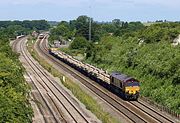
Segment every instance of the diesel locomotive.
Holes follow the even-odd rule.
[[[114,86],[114,89],[117,89],[121,91],[124,95],[126,99],[133,99],[137,100],[139,95],[140,90],[140,86],[139,81],[135,79],[132,77],[130,77],[124,74],[116,72],[113,72],[110,77],[110,82],[111,86]]]

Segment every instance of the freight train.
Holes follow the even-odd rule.
[[[25,37],[25,35],[20,35],[15,37],[17,38],[15,39],[19,39]]]
[[[85,74],[90,77],[90,78],[99,82],[101,81],[102,82],[108,86],[108,88],[110,88],[114,90],[119,93],[123,94],[123,97],[125,97],[125,99],[132,100],[137,100],[139,96],[140,88],[140,82],[132,77],[126,75],[121,73],[115,72],[114,72],[111,74],[108,73],[108,72],[93,66],[87,63],[84,63],[63,52],[57,50],[57,48],[50,48],[49,51],[49,53],[58,59],[64,62],[82,73]]]
[[[39,37],[37,38],[42,39],[44,38],[44,34],[39,34]]]

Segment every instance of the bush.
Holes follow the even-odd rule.
[[[1,30],[0,30],[0,78],[0,122],[6,122],[25,123],[32,122],[32,118],[33,112],[31,106],[28,101],[29,95],[28,97],[29,88],[26,83],[23,76],[24,71],[22,66],[18,59],[18,55],[12,52],[11,48],[10,48],[8,39],[3,37],[5,37],[6,33],[1,32]]]

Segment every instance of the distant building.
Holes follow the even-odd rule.
[[[172,44],[174,46],[176,46],[180,44],[180,33],[179,36],[175,39],[174,40]]]
[[[61,42],[57,40],[54,41],[54,46],[55,48],[59,48],[61,46]]]
[[[61,40],[61,45],[67,45],[67,41],[65,40]]]
[[[142,45],[144,42],[144,40],[142,39],[138,39],[139,43],[139,45]]]

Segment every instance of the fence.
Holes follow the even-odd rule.
[[[174,117],[178,119],[180,119],[180,115],[174,111],[173,111],[170,109],[164,106],[160,105],[153,101],[148,98],[144,97],[141,96],[140,99],[144,101],[153,106],[157,107],[159,110],[167,112],[169,114]]]

